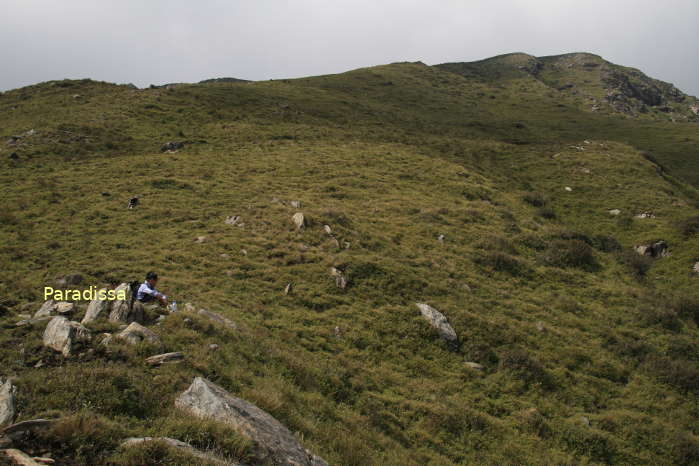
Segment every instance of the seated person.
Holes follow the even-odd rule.
[[[146,274],[146,279],[144,283],[142,283],[138,289],[136,299],[141,302],[146,303],[152,302],[157,300],[163,307],[168,305],[167,297],[158,291],[155,289],[158,279],[157,273],[151,271]]]

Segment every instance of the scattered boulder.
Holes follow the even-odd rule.
[[[146,359],[146,363],[151,366],[159,366],[163,364],[178,363],[184,360],[184,354],[181,352],[169,352],[171,353],[166,353],[149,357]]]
[[[694,272],[699,274],[699,262],[696,262],[693,267],[693,270]]]
[[[188,302],[184,304],[184,311],[187,312],[196,312],[195,306]]]
[[[219,349],[219,345],[217,344],[210,344],[208,347],[209,350],[212,351],[217,351]]]
[[[538,332],[544,332],[546,329],[545,325],[543,321],[537,321],[535,325]]]
[[[39,319],[44,317],[48,317],[56,315],[66,315],[72,313],[75,309],[74,303],[66,302],[57,302],[53,300],[47,300],[41,307],[34,315],[33,318],[34,320]]]
[[[239,464],[224,460],[210,454],[200,451],[189,444],[169,437],[143,437],[139,438],[128,438],[119,446],[122,448],[129,448],[140,445],[147,442],[160,442],[172,447],[182,450],[199,459],[204,460],[207,464],[211,464],[223,466],[239,466]]]
[[[136,322],[133,322],[129,325],[116,337],[123,340],[127,343],[134,345],[144,341],[149,343],[158,344],[160,343],[160,338],[152,331]]]
[[[571,192],[574,190],[570,187],[566,186],[564,189],[566,190],[564,191]]]
[[[183,148],[185,144],[182,142],[171,141],[162,145],[160,149],[161,152],[175,151]]]
[[[482,365],[475,362],[464,362],[465,366],[475,370],[477,370],[481,371],[485,368]]]
[[[642,212],[636,215],[635,214],[635,218],[642,219],[651,218],[655,218],[655,216],[653,213],[649,212]]]
[[[443,234],[439,234],[441,235],[438,235],[437,240],[441,243],[443,243],[445,239],[445,236]]]
[[[240,226],[242,225],[240,216],[234,215],[235,216],[231,216],[227,217],[224,223],[230,225],[236,225]]]
[[[646,256],[654,258],[659,258],[669,255],[667,243],[663,240],[658,241],[653,243],[635,246],[635,250],[639,255]]]
[[[200,418],[205,418],[217,420],[233,427],[254,442],[254,453],[256,457],[256,462],[292,466],[328,466],[325,461],[304,449],[294,435],[271,415],[245,400],[233,396],[221,387],[201,377],[196,377],[188,389],[179,396],[175,402],[176,406]]]
[[[620,209],[611,209],[610,211],[609,209],[609,214],[613,216],[617,216],[620,215],[621,211]]]
[[[330,226],[326,224],[323,226],[325,233],[332,236],[332,230]]]
[[[207,237],[205,236],[199,236],[195,239],[195,243],[201,244],[207,241]]]
[[[79,285],[83,283],[83,275],[76,273],[75,274],[71,274],[61,277],[56,278],[54,282],[57,288],[62,288],[66,288],[64,287]]]
[[[6,380],[3,382],[0,378],[0,426],[2,426],[11,423],[15,415],[15,399],[16,389],[10,380]]]
[[[292,216],[292,220],[298,230],[302,229],[306,226],[307,222],[303,213],[299,212],[297,212]]]
[[[231,329],[237,330],[237,325],[231,320],[216,313],[209,311],[205,309],[200,309],[197,313],[202,316],[203,316],[213,321]]]
[[[348,284],[348,279],[346,273],[341,270],[332,266],[329,273],[335,278],[336,286],[341,289],[345,289]]]
[[[70,356],[76,344],[89,342],[91,338],[89,330],[77,322],[73,322],[62,316],[56,316],[48,324],[43,335],[43,345],[60,352],[66,357]]]
[[[31,457],[22,451],[17,449],[10,448],[3,450],[5,456],[12,460],[16,464],[23,466],[41,466],[42,463],[38,463]]]
[[[111,303],[111,311],[109,315],[109,320],[112,322],[121,322],[125,323],[136,322],[142,323],[143,321],[144,311],[142,303],[133,299],[133,295],[129,283],[121,283],[115,290],[117,296],[123,290],[126,294],[126,300],[113,300]]]
[[[455,345],[458,339],[456,333],[444,315],[429,305],[424,303],[416,303],[416,305],[425,319],[430,323],[430,325],[436,329],[441,337],[451,346]]]
[[[292,291],[292,283],[288,283],[285,288],[284,290],[284,294],[286,295],[290,295]]]
[[[300,208],[301,206],[301,201],[295,200],[291,200],[290,203],[291,207],[296,208]]]
[[[94,299],[90,302],[88,306],[84,317],[81,322],[83,325],[95,321],[101,317],[105,317],[109,309],[111,304],[109,300]],[[100,290],[100,292],[105,290]]]
[[[46,429],[52,425],[54,421],[47,419],[33,419],[16,423],[8,426],[0,430],[0,434],[13,438],[27,432],[33,432]]]

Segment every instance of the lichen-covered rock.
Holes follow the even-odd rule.
[[[305,217],[303,213],[299,212],[297,212],[292,216],[292,220],[298,230],[303,229],[307,224],[306,218]]]
[[[441,337],[448,343],[454,345],[457,341],[457,336],[455,332],[444,315],[429,305],[424,303],[416,303],[416,305],[425,319],[430,323],[430,325],[436,329]]]
[[[15,415],[15,399],[16,389],[10,380],[4,380],[0,379],[0,426],[3,426],[12,422]]]
[[[72,353],[75,344],[88,342],[92,339],[89,330],[77,322],[73,322],[62,316],[56,316],[50,321],[45,330],[43,337],[43,345],[60,352],[67,357]]]
[[[166,353],[149,357],[145,360],[147,364],[153,366],[159,366],[163,364],[174,363],[181,362],[184,358],[183,352],[169,352],[171,353]]]
[[[115,294],[119,296],[123,291],[126,295],[126,299],[122,300],[117,299],[111,302],[111,311],[109,315],[109,320],[113,322],[121,322],[126,323],[135,322],[142,323],[143,321],[144,310],[142,304],[138,301],[133,299],[133,295],[129,283],[121,283],[115,290]]]
[[[122,332],[117,335],[117,338],[121,339],[130,344],[137,344],[143,341],[154,344],[160,344],[160,337],[152,331],[136,322],[131,322]]]
[[[175,402],[176,406],[195,415],[200,418],[213,419],[228,424],[253,441],[255,445],[254,452],[257,462],[267,464],[294,466],[326,466],[326,462],[303,448],[296,437],[285,427],[271,415],[245,400],[233,396],[221,387],[201,377],[197,377],[186,391],[179,396]]]
[[[200,309],[197,313],[202,316],[203,316],[217,323],[234,330],[238,328],[236,324],[231,320],[216,313],[209,311],[205,309]]]
[[[106,315],[110,307],[111,302],[109,300],[93,299],[89,304],[85,315],[81,323],[86,324],[94,321]],[[107,291],[105,290],[99,290],[102,291]]]

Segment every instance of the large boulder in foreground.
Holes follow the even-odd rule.
[[[230,425],[255,443],[255,454],[259,462],[266,464],[297,466],[328,466],[325,461],[304,449],[294,435],[278,421],[269,414],[256,406],[242,399],[233,396],[221,387],[201,377],[197,377],[186,391],[181,394],[175,401],[176,406],[190,412],[199,418],[210,418]]]
[[[11,423],[15,415],[15,397],[16,389],[9,379],[3,382],[0,378],[0,426]]]
[[[43,337],[43,345],[60,352],[66,357],[70,356],[75,344],[88,342],[92,339],[89,330],[77,322],[70,321],[66,318],[62,316],[56,316],[50,321],[45,330]]]
[[[430,324],[430,325],[436,329],[441,337],[451,346],[456,345],[458,339],[456,333],[444,315],[429,305],[424,303],[415,303],[422,315]]]

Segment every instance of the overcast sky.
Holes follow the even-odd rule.
[[[499,54],[520,51],[540,56],[577,51],[594,52],[616,63],[639,68],[650,76],[670,82],[692,95],[699,95],[699,0],[279,0],[0,0],[0,91],[58,78],[87,78],[143,86],[173,82],[195,82],[207,78],[229,76],[255,80],[324,74],[398,61],[422,61],[428,64],[476,60]]]

